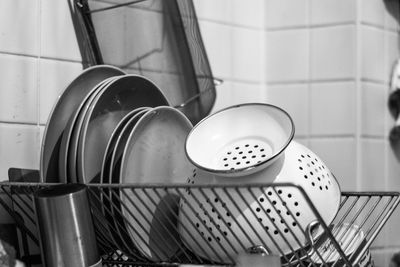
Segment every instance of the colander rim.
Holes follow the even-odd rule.
[[[186,156],[191,163],[198,168],[211,173],[225,175],[229,176],[230,175],[234,176],[235,174],[242,173],[250,173],[256,169],[261,169],[267,166],[279,157],[280,157],[292,140],[293,140],[295,132],[295,125],[292,118],[288,112],[281,108],[275,105],[266,103],[250,102],[252,103],[245,103],[234,105],[221,109],[214,113],[207,116],[200,121],[194,126],[186,137],[185,142],[185,152]],[[286,141],[279,150],[278,150],[270,157],[260,162],[247,167],[238,168],[232,169],[215,169],[204,166],[200,164],[191,158],[188,151],[187,144],[189,139],[196,128],[210,118],[218,114],[226,111],[232,109],[243,107],[244,106],[263,106],[275,109],[279,111],[287,117],[290,125],[291,130]]]

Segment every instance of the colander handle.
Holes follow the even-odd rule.
[[[259,246],[255,246],[249,247],[250,248],[246,249],[246,253],[251,254],[267,254],[267,255],[271,254],[269,250],[263,246],[261,245],[257,245]]]
[[[309,223],[306,228],[306,236],[307,242],[311,244],[312,245],[312,249],[315,245],[315,238],[314,236],[317,229],[320,224],[318,220],[316,220]]]
[[[294,263],[302,261],[308,259],[311,254],[315,253],[314,247],[315,247],[315,235],[317,228],[320,224],[318,220],[314,220],[307,225],[305,231],[306,239],[308,244],[311,244],[311,247],[310,251],[308,251],[306,255],[302,255],[301,257],[297,259],[293,262],[290,262],[290,264],[294,264]]]

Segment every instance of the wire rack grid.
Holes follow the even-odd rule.
[[[88,184],[87,188],[98,245],[103,259],[103,266],[178,266],[182,264],[207,265],[234,265],[240,253],[261,246],[268,253],[280,255],[282,266],[372,266],[369,248],[399,203],[399,192],[342,192],[341,203],[334,220],[327,225],[319,212],[302,188],[293,184],[263,184],[214,186],[185,184],[179,185],[162,185],[158,184],[138,185],[120,185]],[[41,188],[53,185],[40,183],[8,183],[0,183],[0,192],[7,196],[0,199],[0,204],[15,220],[17,225],[32,246],[40,246],[37,224],[33,202],[35,192]],[[25,257],[29,267],[29,260],[36,250],[30,249]]]

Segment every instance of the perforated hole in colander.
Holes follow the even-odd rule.
[[[213,198],[207,198],[204,205],[200,203],[200,208],[202,211],[202,213],[197,213],[198,217],[198,220],[195,225],[198,230],[205,239],[209,242],[217,241],[218,242],[229,236],[230,229],[232,226],[232,224],[230,212],[226,209],[226,204],[217,197]]]
[[[299,200],[296,200],[291,193],[284,192],[285,190],[280,189],[276,192],[269,191],[265,194],[261,195],[258,199],[257,205],[253,205],[253,210],[257,215],[259,222],[263,224],[264,229],[274,235],[282,234],[287,234],[291,231],[287,228],[289,227],[293,228],[297,227],[297,223],[293,222],[293,217],[297,217],[298,220],[301,215]]]
[[[317,158],[312,156],[308,154],[300,154],[297,159],[299,172],[302,172],[303,178],[308,180],[312,187],[314,187],[319,190],[323,191],[324,190],[329,190],[331,183],[330,179],[330,175],[323,163]]]
[[[231,170],[239,169],[249,167],[262,162],[270,158],[273,153],[273,149],[272,145],[267,142],[263,140],[240,140],[223,148],[217,157],[219,167],[224,169]]]

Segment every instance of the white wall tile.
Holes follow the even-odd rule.
[[[232,82],[231,93],[231,104],[236,105],[234,104],[251,103],[265,103],[266,101],[266,87],[259,83],[257,84],[253,83],[237,82]]]
[[[233,75],[234,79],[249,81],[262,81],[264,78],[265,71],[263,68],[264,64],[263,64],[262,60],[264,60],[263,45],[263,41],[264,35],[258,31],[250,29],[240,28],[234,28],[232,31],[232,50],[233,54],[232,59],[232,67]]]
[[[374,262],[374,266],[377,267],[387,267],[392,265],[389,265],[391,258],[394,253],[393,251],[387,251],[379,249],[372,249],[371,252],[372,258]]]
[[[11,167],[31,169],[39,169],[40,135],[38,126],[27,126],[15,124],[8,124],[0,123],[0,148],[1,146],[0,155],[0,181],[8,180],[8,169]]]
[[[38,24],[37,20],[38,14],[38,0],[27,1],[21,0],[4,0],[0,2],[0,51],[30,55],[38,55]]]
[[[233,84],[232,82],[228,80],[224,80],[224,82],[216,87],[216,100],[213,108],[211,113],[213,113],[224,108],[228,107],[232,105],[232,90]]]
[[[356,84],[353,82],[336,82],[332,83],[315,83],[311,84],[310,97],[310,102],[309,106],[310,110],[310,135],[327,135],[331,136],[334,135],[355,134],[356,126]]]
[[[266,66],[267,69],[266,74],[268,82],[285,81],[298,81],[307,80],[309,73],[308,69],[309,63],[309,49],[308,30],[303,29],[301,30],[295,30],[275,31],[267,33],[267,42],[266,47],[267,51]]]
[[[310,5],[310,10],[311,24],[316,24],[320,25],[322,24],[345,23],[354,22],[356,19],[356,0],[311,0]]]
[[[362,26],[361,30],[362,34],[361,69],[362,78],[367,79],[380,81],[384,80],[386,75],[385,70],[384,54],[385,49],[384,44],[384,31],[382,30],[367,26]]]
[[[234,25],[238,25],[244,27],[256,28],[260,28],[260,29],[264,27],[264,1],[262,0],[240,1],[242,0],[195,0],[194,4],[197,16],[201,20],[207,20],[227,24]]]
[[[233,7],[232,0],[195,0],[193,1],[195,8],[196,14],[200,20],[208,20],[221,22],[228,23],[232,23],[232,13]]]
[[[204,21],[199,23],[202,36],[207,54],[213,74],[217,77],[226,78],[232,77],[233,52],[232,51],[232,27],[225,25],[218,24]]]
[[[40,67],[39,72],[40,85],[39,100],[40,114],[39,123],[44,124],[48,121],[48,117],[58,98],[61,94],[66,88],[72,80],[76,78],[82,71],[82,63],[77,63],[65,62],[53,60],[40,59],[39,66]]]
[[[386,86],[372,83],[366,83],[362,83],[362,87],[361,98],[362,96],[361,105],[362,105],[361,116],[362,134],[365,135],[385,137],[385,115],[387,108],[386,90]]]
[[[280,107],[287,111],[292,118],[294,122],[295,126],[295,136],[303,136],[308,135],[309,120],[308,119],[309,102],[308,85],[306,84],[291,84],[289,85],[270,85],[268,88],[268,94],[267,98],[269,103]]]
[[[354,26],[339,26],[335,27],[317,28],[311,30],[311,79],[334,79],[351,78],[355,77],[356,59],[356,49],[355,45],[356,37],[356,32]]]
[[[362,0],[364,1],[360,1],[361,5],[361,21],[364,22],[375,25],[379,26],[383,26],[384,24],[385,5],[383,0]]]
[[[253,0],[249,1],[237,0],[230,0],[233,6],[232,11],[233,11],[232,16],[234,25],[239,25],[247,27],[262,28],[264,27],[264,13],[265,0]]]
[[[385,144],[383,140],[375,139],[369,139],[363,138],[361,141],[361,178],[361,187],[357,190],[366,191],[386,191],[385,173],[384,169],[385,165],[384,161],[385,157]]]
[[[265,16],[266,28],[278,28],[297,27],[306,26],[308,18],[307,17],[307,0],[299,0],[295,1],[287,0],[267,0],[265,6]]]
[[[80,61],[81,57],[76,36],[75,33],[69,8],[67,1],[41,0],[41,51],[41,55],[45,57],[58,58],[63,59]]]
[[[31,123],[37,123],[37,59],[29,57],[0,54],[0,70],[1,74],[0,85],[0,121]]]
[[[351,138],[338,138],[320,139],[312,138],[309,142],[311,150],[319,156],[324,162],[329,169],[333,172],[339,183],[342,191],[352,191],[357,190],[356,171],[357,173],[356,162],[357,162],[356,157],[357,157],[356,150],[356,143],[355,139]]]

